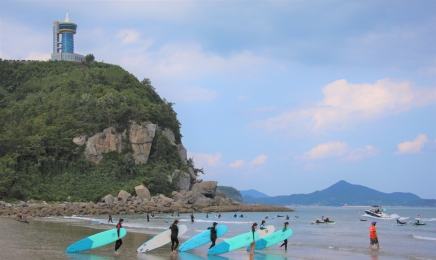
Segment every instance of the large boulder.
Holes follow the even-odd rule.
[[[196,183],[192,186],[191,190],[194,191],[194,190],[199,192],[205,196],[209,198],[214,198],[216,193],[217,185],[218,182],[216,181],[204,181],[200,183]]]
[[[175,186],[177,190],[181,191],[185,190],[185,191],[189,190],[191,184],[191,180],[190,175],[186,173],[179,170],[175,170],[171,176],[171,182],[175,181]]]
[[[149,190],[143,185],[138,185],[140,186],[136,186],[135,189],[137,196],[138,197],[142,199],[145,199],[150,200],[151,198],[151,196]]]
[[[198,175],[197,175],[192,167],[189,167],[188,171],[189,171],[190,176],[190,180],[192,184],[196,183],[196,179]]]
[[[121,190],[118,195],[119,196],[117,196],[119,200],[120,200],[124,203],[126,203],[128,199],[131,195],[131,194],[123,190]]]
[[[103,159],[103,154],[108,152],[117,151],[121,153],[123,147],[122,140],[125,135],[125,131],[122,133],[117,133],[113,127],[105,128],[102,133],[98,133],[88,138],[86,142],[86,146],[84,154],[86,159],[93,162],[97,164]]]
[[[186,198],[180,193],[176,191],[173,191],[172,194],[172,198],[174,202],[177,202],[186,203]]]
[[[114,202],[115,198],[115,197],[110,194],[109,194],[107,195],[103,198],[103,199],[106,204],[112,204]]]
[[[171,205],[173,201],[173,199],[167,197],[162,194],[159,194],[158,199],[158,205],[166,207],[172,206]]]
[[[143,163],[147,162],[149,157],[150,151],[155,134],[156,128],[156,124],[151,124],[139,125],[132,121],[129,131],[129,135],[132,148],[134,152],[133,156],[137,164]]]

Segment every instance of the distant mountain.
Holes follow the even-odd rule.
[[[397,192],[391,193],[385,193],[374,190],[364,186],[352,184],[342,180],[326,189],[307,194],[295,194],[287,196],[278,196],[266,198],[256,198],[252,196],[245,196],[242,192],[244,203],[249,204],[282,205],[309,205],[332,206],[341,206],[346,205],[350,206],[359,205],[373,205],[396,206],[400,206],[415,205],[432,205],[432,203],[428,201],[424,202],[421,198],[414,194],[410,193]]]
[[[253,189],[249,189],[249,190],[240,191],[240,192],[243,197],[246,196],[251,196],[253,198],[269,198],[271,197],[263,193]]]

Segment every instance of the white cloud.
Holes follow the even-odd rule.
[[[245,165],[245,161],[243,160],[237,160],[233,163],[230,163],[229,166],[230,167],[234,168],[241,167]]]
[[[123,38],[122,41],[124,43],[130,43],[134,42],[139,38],[140,34],[138,31],[131,29],[120,30],[116,37],[119,38]]]
[[[345,161],[357,161],[364,158],[376,156],[380,152],[372,146],[368,145],[364,147],[354,149],[349,147],[347,143],[343,142],[336,141],[334,142],[329,142],[318,145],[310,150],[299,157],[295,157],[295,159],[310,160],[319,160],[329,158],[338,158]]]
[[[303,154],[302,158],[307,159],[322,159],[330,157],[337,157],[341,156],[345,154],[348,148],[347,143],[343,142],[328,142],[326,143],[317,145],[317,146],[313,148],[309,151]]]
[[[195,165],[196,168],[217,167],[221,163],[221,159],[222,157],[221,153],[212,154],[198,153],[188,152],[188,156],[189,158],[193,158]]]
[[[412,141],[408,141],[398,144],[397,147],[398,148],[396,152],[394,153],[399,154],[404,154],[415,153],[419,153],[424,146],[428,141],[428,138],[423,134],[418,134],[418,136]]]
[[[378,81],[374,84],[352,84],[343,79],[330,83],[321,90],[324,94],[324,99],[313,107],[304,109],[287,111],[278,116],[252,123],[253,127],[262,129],[269,132],[282,131],[293,134],[299,130],[324,131],[330,129],[342,129],[357,123],[380,118],[390,115],[400,113],[411,109],[415,107],[423,106],[435,103],[436,96],[433,88],[416,88],[411,81],[396,82],[389,79],[383,79]]]
[[[260,165],[265,163],[268,157],[268,156],[263,154],[259,156],[252,160],[250,164],[253,165]]]
[[[245,95],[242,95],[238,97],[238,100],[243,101],[247,100],[249,97]]]

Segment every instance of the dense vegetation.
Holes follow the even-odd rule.
[[[135,164],[131,149],[127,148],[120,153],[114,152],[105,155],[103,160],[97,165],[84,159],[84,147],[79,148],[71,141],[75,136],[84,135],[91,136],[112,125],[119,132],[127,128],[130,120],[156,123],[161,129],[170,128],[176,136],[176,143],[181,143],[180,123],[177,119],[172,103],[160,98],[148,79],[139,82],[135,77],[118,66],[96,62],[79,63],[62,61],[34,62],[27,63],[0,61],[0,198],[33,199],[52,201],[64,201],[69,195],[71,200],[94,201],[109,193],[116,195],[121,188],[132,193],[135,185],[143,184],[149,188],[152,194],[163,193],[168,195],[174,188],[169,185],[167,176],[176,169],[187,170],[188,166],[182,163],[174,145],[157,130],[148,164]]]
[[[232,187],[228,186],[217,186],[217,189],[221,192],[225,194],[230,198],[240,202],[242,202],[242,196],[240,192],[236,189]]]

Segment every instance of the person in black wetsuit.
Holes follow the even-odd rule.
[[[113,223],[111,214],[109,212],[108,215],[108,223]]]
[[[207,228],[210,230],[210,238],[212,242],[211,247],[210,245],[209,249],[215,246],[215,244],[217,237],[216,225],[219,223],[215,222],[214,222],[212,227]]]
[[[194,223],[194,220],[195,218],[192,212],[190,218],[191,216],[191,223]]]
[[[255,240],[255,234],[257,226],[257,223],[253,223],[251,231],[252,231],[252,238],[253,240],[251,244],[250,245],[250,255],[254,255],[254,250],[256,245]]]
[[[264,220],[263,219],[260,226],[260,230],[266,229],[266,225],[265,227],[266,224],[266,221]]]
[[[282,227],[282,232],[285,232],[288,228],[289,223],[287,222],[285,222],[283,228]],[[282,245],[281,244],[279,248],[282,248],[280,247],[285,246],[285,250],[287,250],[287,241],[288,243],[287,239],[285,239]]]
[[[178,228],[177,223],[178,225],[178,220],[175,220],[173,224],[171,225],[169,229],[171,229],[171,241],[172,245],[171,246],[172,254],[175,254],[176,252],[176,250],[179,244],[178,237]]]
[[[115,254],[120,254],[117,252],[121,245],[122,245],[122,241],[120,235],[120,229],[122,228],[123,220],[124,219],[120,219],[119,222],[116,227],[117,231],[118,239],[116,242],[115,247]]]
[[[147,222],[149,222],[150,218],[149,213],[147,213],[146,218],[147,218]]]

